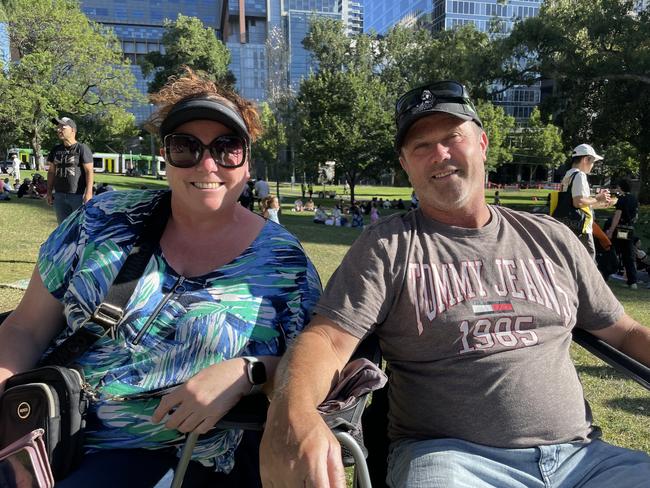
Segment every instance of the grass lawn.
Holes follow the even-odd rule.
[[[620,375],[575,345],[572,353],[588,399],[592,407],[596,424],[602,427],[605,439],[617,445],[638,448],[650,453],[650,396],[648,392]],[[29,278],[36,261],[39,246],[56,226],[53,210],[42,200],[18,199],[14,197],[10,202],[0,202],[0,217],[3,233],[0,249],[0,297],[0,312],[14,308],[22,296],[23,291],[5,285]],[[290,211],[293,201],[300,193],[300,185],[281,184],[283,214],[280,218],[283,224],[300,239],[319,272],[325,285],[349,246],[360,233],[354,229],[320,226],[311,223],[311,213],[296,214]],[[619,282],[612,282],[610,286],[629,314],[646,326],[650,326],[650,289],[629,290]],[[537,190],[511,191],[500,190],[502,205],[525,209],[544,204],[547,191]],[[96,174],[97,182],[108,182],[117,189],[134,189],[143,185],[149,188],[164,187],[166,183],[150,177],[134,178],[117,175]],[[361,186],[356,188],[356,199],[385,198],[402,198],[408,206],[411,189]],[[638,227],[646,248],[650,245],[650,206],[642,207],[640,222]],[[337,200],[326,198],[315,202],[332,208]],[[336,190],[338,196],[348,199],[343,193],[343,187],[329,187],[327,191]],[[488,191],[487,201],[492,202],[493,191]],[[606,212],[599,212],[599,220],[606,219]],[[319,185],[314,187],[315,196],[323,188]]]

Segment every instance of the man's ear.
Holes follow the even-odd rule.
[[[481,130],[480,138],[479,139],[479,143],[483,157],[484,164],[487,160],[487,154],[489,146],[489,141],[487,135],[485,131]]]
[[[404,171],[408,173],[406,166],[407,163],[406,162],[403,157],[401,149],[400,150],[399,157],[399,161],[401,166]]]

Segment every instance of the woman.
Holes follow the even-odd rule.
[[[262,131],[253,104],[187,70],[185,76],[172,79],[151,99],[160,108],[150,124],[162,136],[172,208],[159,244],[132,296],[114,339],[105,335],[77,361],[99,398],[91,406],[85,434],[87,451],[81,466],[56,486],[123,486],[146,487],[171,478],[169,469],[175,467],[177,447],[183,444],[184,433],[196,430],[204,434],[242,397],[261,385],[268,395],[273,384],[252,385],[246,372],[251,361],[264,364],[267,378],[272,378],[279,357],[303,327],[320,293],[320,283],[314,268],[294,236],[275,223],[267,221],[236,203],[249,177],[250,142]],[[54,337],[63,337],[79,327],[103,298],[153,208],[168,191],[107,192],[93,199],[57,228],[42,247],[33,277],[21,303],[0,329],[0,387],[11,374],[33,368]],[[237,430],[215,430],[197,443],[184,486],[251,486],[247,475],[257,464],[239,470],[242,448],[256,455],[258,440]],[[181,385],[161,398],[142,399],[141,394],[176,384]]]

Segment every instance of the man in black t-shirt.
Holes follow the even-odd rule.
[[[74,121],[66,116],[61,118],[53,118],[52,122],[57,125],[57,134],[63,143],[54,147],[50,152],[47,159],[49,165],[47,183],[47,200],[49,204],[54,206],[58,223],[60,223],[75,210],[92,198],[93,178],[93,159],[92,152],[88,146],[76,140],[77,127]]]

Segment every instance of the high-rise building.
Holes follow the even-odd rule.
[[[237,80],[237,86],[245,97],[263,101],[266,97],[267,82],[269,78],[268,70],[279,69],[278,64],[268,59],[265,43],[269,36],[276,36],[276,41],[286,43],[286,76],[280,77],[286,79],[289,87],[294,90],[298,89],[300,81],[317,68],[309,52],[303,47],[302,42],[309,30],[311,19],[315,17],[325,17],[343,21],[349,34],[361,33],[363,29],[363,7],[359,1],[345,0],[265,0],[224,0],[222,6],[224,14],[224,38],[232,56],[230,68]]]
[[[396,24],[413,25],[419,20],[423,20],[435,31],[450,29],[472,23],[480,32],[490,32],[492,36],[507,35],[517,21],[537,15],[543,0],[512,0],[505,2],[498,0],[469,1],[429,0],[404,0],[397,2],[390,0],[372,0],[365,3],[365,31],[373,30],[381,34],[386,32]],[[540,101],[540,85],[513,88],[494,95],[493,102],[497,105],[502,106],[506,113],[513,116],[519,121],[523,121],[529,117],[533,109]]]
[[[364,32],[369,32],[373,31],[379,34],[384,34],[392,27],[398,25],[410,26],[415,24],[417,20],[431,14],[432,10],[432,0],[402,0],[398,1],[384,0],[364,0]]]
[[[363,33],[364,19],[364,12],[363,5],[360,1],[344,0],[340,0],[341,4],[341,11],[342,19],[346,22],[346,26],[348,35],[355,35]]]
[[[192,1],[168,0],[135,1],[117,0],[81,0],[81,10],[92,20],[112,28],[121,43],[124,54],[131,60],[138,87],[142,93],[146,93],[148,80],[144,77],[137,63],[140,58],[150,51],[164,51],[161,41],[166,20],[175,20],[179,14],[197,17],[208,27],[214,29],[217,37],[225,43],[231,54],[230,68],[236,79],[236,87],[244,97],[260,101],[267,97],[269,61],[265,41],[276,31],[286,44],[286,83],[294,90],[298,88],[301,79],[309,75],[310,71],[317,69],[310,55],[302,46],[302,42],[309,29],[310,20],[314,15],[343,20],[349,34],[360,33],[363,29],[363,8],[360,1],[346,0],[196,0]],[[153,107],[148,105],[133,108],[137,121],[141,122],[148,117]]]

